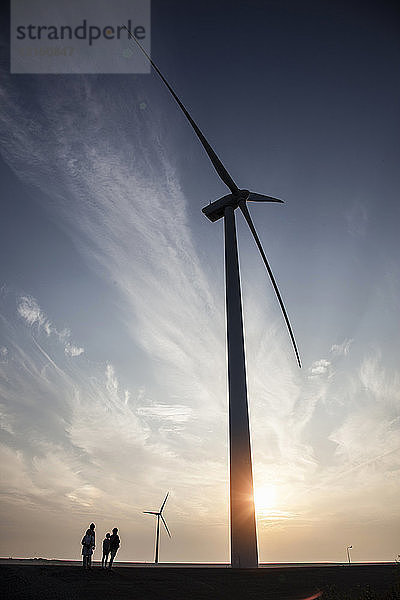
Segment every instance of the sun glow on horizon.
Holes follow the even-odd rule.
[[[279,492],[277,488],[273,483],[254,487],[254,500],[256,515],[257,519],[264,522],[272,522],[288,520],[297,517],[295,513],[282,510],[282,504],[279,498]]]
[[[275,485],[271,484],[264,485],[255,487],[254,492],[254,497],[255,509],[258,516],[267,516],[270,514],[274,514],[277,510],[277,490]]]

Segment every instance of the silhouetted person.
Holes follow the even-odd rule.
[[[107,533],[102,545],[103,550],[102,563],[102,568],[106,568],[107,566],[107,561],[109,556],[110,550],[110,533]]]
[[[110,554],[109,569],[111,569],[114,559],[120,545],[120,539],[118,535],[118,528],[114,528],[113,533],[110,538]]]
[[[95,547],[95,524],[93,523],[91,523],[89,527],[93,539],[92,554],[93,554]],[[89,560],[89,567],[91,570],[92,560],[92,555],[90,555]]]
[[[92,556],[95,546],[95,533],[94,531],[95,525],[92,523],[86,533],[83,537],[82,542],[82,547],[83,565],[84,569],[91,569]]]

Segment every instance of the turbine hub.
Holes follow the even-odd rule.
[[[249,190],[243,189],[244,190],[239,190],[239,194],[240,200],[239,201],[243,200],[245,201],[249,198],[250,192]]]

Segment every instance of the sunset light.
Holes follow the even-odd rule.
[[[254,499],[256,512],[257,516],[267,516],[271,514],[275,513],[278,508],[277,503],[277,492],[276,488],[273,484],[269,484],[261,487],[255,487],[254,494]]]
[[[398,14],[389,2],[268,0],[182,3],[140,0],[144,13],[132,14],[135,0],[12,0],[16,13],[5,2],[0,69],[0,177],[2,182],[0,304],[0,508],[4,525],[0,542],[0,556],[81,560],[81,538],[92,522],[96,532],[94,560],[101,560],[101,539],[116,526],[121,542],[116,561],[154,562],[158,523],[161,563],[227,563],[242,568],[254,563],[338,561],[352,564],[364,561],[393,561],[400,551],[400,374],[399,298],[400,288],[399,117],[399,73]],[[123,23],[133,27],[165,82],[128,36]],[[242,499],[248,513],[246,522],[240,511]]]

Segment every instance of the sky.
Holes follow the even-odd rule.
[[[9,13],[3,8],[0,98],[1,206],[0,233],[0,352],[1,556],[80,559],[82,533],[95,521],[98,541],[116,525],[121,534],[120,560],[153,561],[155,520],[143,510],[157,510],[169,490],[164,514],[173,538],[161,535],[160,561],[229,561],[228,423],[222,222],[210,223],[200,210],[227,192],[190,127],[156,74],[40,75],[9,74]],[[241,215],[237,213],[259,552],[260,561],[346,561],[346,547],[352,545],[352,560],[394,560],[400,551],[400,387],[399,142],[399,13],[392,2],[257,0],[190,3],[154,0],[151,5],[151,53],[239,186],[283,199],[285,204],[248,205],[288,310],[304,368],[299,370],[280,310],[253,239]]]

